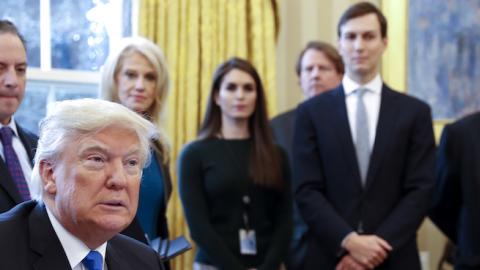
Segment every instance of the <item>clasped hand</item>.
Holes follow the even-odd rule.
[[[373,269],[384,261],[387,257],[392,248],[385,240],[375,235],[359,235],[354,233],[345,240],[344,247],[348,252],[348,254],[342,258],[337,265],[336,270],[356,270]]]

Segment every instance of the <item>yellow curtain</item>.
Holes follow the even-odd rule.
[[[276,113],[275,58],[275,41],[278,25],[277,6],[275,0],[142,0],[140,4],[139,25],[139,33],[157,43],[164,51],[169,67],[172,83],[168,99],[167,130],[172,145],[171,162],[174,190],[169,204],[168,218],[171,237],[189,235],[184,218],[177,188],[176,162],[179,152],[186,143],[194,139],[203,116],[211,82],[211,78],[216,66],[230,57],[235,56],[245,58],[254,64],[261,76],[265,87],[270,115]],[[173,260],[172,269],[180,270],[191,269],[194,252],[190,252]]]
[[[382,63],[382,77],[389,85],[398,90],[404,92],[406,91],[407,73],[406,69],[407,67],[407,41],[408,37],[407,12],[407,1],[388,1],[383,0],[381,3],[381,8],[388,21],[388,46],[383,56]]]

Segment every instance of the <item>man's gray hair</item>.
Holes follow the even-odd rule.
[[[149,145],[150,141],[158,137],[158,132],[153,124],[136,113],[121,105],[113,102],[96,99],[78,99],[76,100],[69,100],[52,103],[48,108],[47,116],[39,123],[39,140],[34,161],[34,165],[31,178],[33,187],[32,194],[32,198],[42,200],[43,185],[39,170],[41,162],[46,161],[51,163],[55,163],[63,151],[68,147],[70,143],[80,139],[94,134],[105,128],[112,126],[116,126],[134,131],[139,139],[141,152],[140,152],[144,167],[149,159]]]

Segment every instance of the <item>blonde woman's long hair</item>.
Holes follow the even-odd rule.
[[[170,82],[167,64],[162,50],[150,40],[140,37],[132,37],[130,38],[125,38],[120,42],[120,46],[115,50],[111,52],[102,69],[101,80],[99,90],[99,96],[103,99],[120,103],[118,96],[118,88],[115,78],[120,70],[124,59],[132,53],[137,52],[143,55],[153,66],[157,73],[157,79],[155,93],[156,93],[152,108],[146,117],[155,125],[160,135],[158,139],[152,143],[152,147],[157,151],[161,153],[162,159],[162,163],[166,164],[168,162],[170,145],[163,127],[165,116],[166,99],[168,95]]]

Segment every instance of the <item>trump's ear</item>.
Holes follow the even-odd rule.
[[[40,162],[40,166],[39,169],[43,187],[43,192],[45,192],[52,195],[55,195],[57,190],[56,185],[54,171],[54,167],[52,163],[48,161],[44,160]]]

